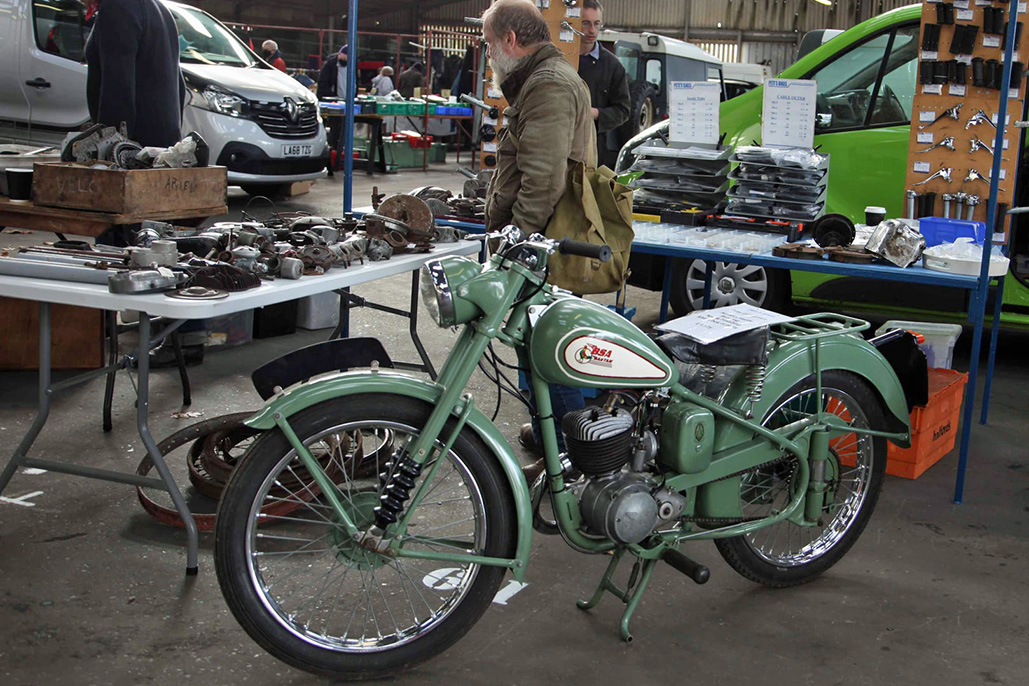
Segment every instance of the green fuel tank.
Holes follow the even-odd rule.
[[[651,388],[669,386],[678,381],[678,371],[674,365],[649,337],[625,318],[608,308],[581,298],[565,297],[547,306],[532,325],[529,351],[533,374],[549,383],[569,386],[614,389],[629,388]]]

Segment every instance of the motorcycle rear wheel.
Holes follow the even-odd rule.
[[[742,536],[714,540],[718,551],[732,568],[746,578],[769,587],[785,588],[810,581],[837,563],[860,536],[874,510],[884,480],[887,452],[886,439],[851,433],[831,440],[826,479],[830,485],[827,492],[822,526],[800,527],[787,520]],[[822,374],[822,408],[858,427],[881,426],[882,412],[878,399],[866,381],[851,373],[833,370]],[[746,517],[762,517],[783,509],[793,495],[793,469],[789,462],[765,466],[746,474],[741,480],[741,504]],[[775,403],[762,424],[774,428],[813,414],[815,407],[815,382],[812,376],[798,382]]]
[[[215,565],[223,594],[233,614],[250,636],[271,654],[296,668],[337,679],[366,679],[393,675],[441,653],[465,634],[487,609],[504,576],[504,568],[380,555],[350,540],[326,501],[301,468],[299,459],[281,431],[268,431],[258,439],[233,474],[223,496],[216,522]],[[290,425],[316,458],[329,457],[332,476],[351,516],[362,530],[370,525],[383,488],[378,473],[389,469],[389,453],[417,435],[433,408],[409,397],[372,394],[333,399],[309,408],[290,418]],[[498,462],[473,432],[463,431],[437,472],[427,494],[412,517],[404,547],[426,551],[465,552],[503,558],[513,555],[515,518],[512,494]],[[263,503],[281,498],[298,502],[296,511],[272,518],[259,514]],[[353,436],[360,431],[363,457],[377,461],[376,470],[353,468],[361,463]],[[452,431],[452,419],[443,434]]]

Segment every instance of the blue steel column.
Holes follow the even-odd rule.
[[[1018,2],[1009,3],[1009,17],[997,119],[994,153],[982,260],[973,311],[974,336],[970,362],[969,379],[966,391],[963,411],[960,455],[953,502],[959,504],[963,502],[964,483],[970,443],[973,412],[975,402],[982,334],[989,283],[990,255],[992,251],[992,240],[997,212],[997,204],[1005,136],[1013,55],[1017,25]],[[997,325],[995,317],[994,331]]]
[[[357,0],[349,0],[348,26],[347,41],[348,47],[346,107],[344,125],[345,136],[344,157],[344,193],[343,204],[344,214],[349,214],[352,210],[353,176],[353,139],[356,81],[358,49],[357,42]],[[375,154],[374,150],[369,154]]]

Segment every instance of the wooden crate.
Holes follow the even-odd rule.
[[[53,369],[94,369],[103,366],[104,344],[104,312],[96,309],[55,304],[51,306],[51,364]],[[0,298],[0,319],[9,333],[0,337],[0,370],[36,370],[39,364],[39,303],[22,299]]]
[[[35,205],[130,215],[180,211],[184,214],[199,208],[225,206],[227,194],[227,172],[225,167],[211,167],[183,169],[112,170],[96,169],[76,163],[34,164],[33,192]]]

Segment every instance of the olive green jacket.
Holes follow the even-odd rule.
[[[546,43],[527,58],[526,64],[511,74],[501,86],[509,105],[504,111],[506,126],[499,136],[497,169],[487,191],[486,212],[487,230],[493,231],[512,223],[529,234],[544,231],[566,186],[569,160],[595,164],[595,152],[591,143],[593,128],[589,91],[575,69],[552,43]]]

